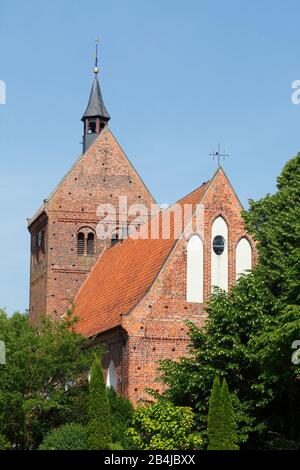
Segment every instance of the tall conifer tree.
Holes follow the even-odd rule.
[[[102,370],[99,357],[95,357],[91,370],[88,401],[88,448],[91,450],[105,450],[110,448],[112,437],[109,403]]]

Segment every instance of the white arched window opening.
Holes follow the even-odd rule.
[[[218,287],[225,291],[228,291],[228,228],[226,223],[224,219],[219,215],[214,222],[212,228],[212,236],[211,259],[211,283],[212,287]]]
[[[187,301],[192,302],[203,303],[203,244],[201,238],[197,235],[192,235],[188,242],[187,247],[187,277],[186,281]]]
[[[252,248],[247,238],[243,237],[239,242],[236,248],[236,278],[238,281],[239,277],[243,274],[246,274],[248,271],[252,269]]]
[[[106,386],[109,388],[112,388],[116,390],[116,371],[115,366],[113,361],[111,361],[108,369],[107,376]]]

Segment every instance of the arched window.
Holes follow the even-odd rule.
[[[252,249],[250,244],[247,238],[243,237],[239,242],[236,248],[236,279],[240,279],[238,278],[243,274],[247,273],[248,270],[251,270],[252,266]]]
[[[87,255],[92,256],[94,255],[94,233],[92,233],[90,232],[87,237]]]
[[[188,242],[187,247],[187,261],[186,296],[186,300],[189,302],[194,302],[203,303],[203,245],[202,241],[198,235],[192,235]]]
[[[211,282],[212,288],[216,286],[228,292],[228,228],[226,222],[221,216],[217,217],[212,226],[212,231],[211,236],[212,240],[211,253]]]
[[[80,232],[79,232],[77,236],[77,254],[80,256],[84,255],[85,247],[85,237],[84,233]]]
[[[107,376],[106,386],[112,388],[116,390],[116,371],[115,366],[113,361],[111,361],[108,369]]]
[[[80,256],[94,256],[95,254],[95,234],[92,228],[88,227],[81,227],[77,235],[77,255]]]

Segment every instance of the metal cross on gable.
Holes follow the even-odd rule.
[[[216,157],[217,158],[218,164],[218,169],[221,165],[221,158],[226,159],[224,158],[230,156],[228,153],[227,155],[223,149],[223,154],[221,151],[220,142],[218,145],[218,149],[217,151],[213,150],[213,152],[208,155],[213,157],[213,161]]]

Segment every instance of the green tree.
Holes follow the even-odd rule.
[[[73,423],[69,423],[56,428],[51,430],[45,437],[42,443],[39,447],[39,450],[87,450],[87,431],[86,427],[80,424]]]
[[[299,276],[300,272],[300,152],[296,157],[288,161],[277,181],[277,192],[273,195],[269,195],[256,202],[250,199],[250,209],[244,215],[247,229],[257,242],[257,247],[259,255],[259,261],[256,271],[266,283],[277,304],[281,302],[283,306],[287,304],[299,304],[300,298]]]
[[[179,450],[196,449],[200,448],[202,444],[202,440],[199,434],[194,431],[194,415],[190,407],[177,407],[166,401],[162,400],[151,405],[138,408],[134,413],[132,425],[127,431],[133,443],[134,448],[142,450]]]
[[[300,339],[300,313],[299,309],[300,281],[300,153],[287,164],[278,180],[277,193],[269,195],[257,202],[250,201],[250,210],[244,213],[247,228],[256,240],[259,254],[258,264],[251,274],[242,277],[234,288],[228,293],[216,290],[207,307],[208,318],[205,327],[200,329],[190,323],[191,357],[177,362],[165,361],[161,363],[161,380],[169,386],[163,396],[177,405],[190,405],[196,413],[199,429],[205,433],[211,383],[215,376],[225,377],[231,390],[238,428],[238,442],[243,443],[250,437],[249,446],[256,446],[273,433],[279,433],[282,437],[281,441],[300,441],[299,428],[300,415],[299,388],[299,364],[294,364],[291,359],[293,342]]]
[[[213,384],[211,395],[209,402],[208,423],[208,450],[219,450],[223,449],[223,442],[224,432],[226,429],[224,430],[223,413],[223,407],[220,382],[218,377],[215,377]]]
[[[99,358],[96,355],[91,369],[89,386],[88,403],[88,448],[92,450],[102,450],[109,449],[112,441],[112,434],[110,412],[106,386],[104,380],[103,373]]]
[[[233,406],[230,393],[228,387],[227,383],[224,377],[222,384],[221,392],[221,396],[223,408],[223,416],[224,428],[226,428],[226,432],[224,441],[225,443],[226,450],[238,450],[239,448],[237,444],[238,440],[237,432],[237,428]]]
[[[0,311],[0,339],[6,343],[6,365],[0,365],[0,432],[7,437],[15,449],[33,449],[37,448],[48,431],[67,422],[81,422],[86,420],[87,386],[86,380],[87,372],[92,360],[93,354],[91,349],[83,348],[89,343],[82,336],[72,331],[74,324],[71,314],[66,317],[64,321],[57,323],[48,318],[44,318],[38,328],[30,323],[27,316],[17,313],[9,318],[4,311]],[[79,377],[83,377],[82,385],[79,384]]]

